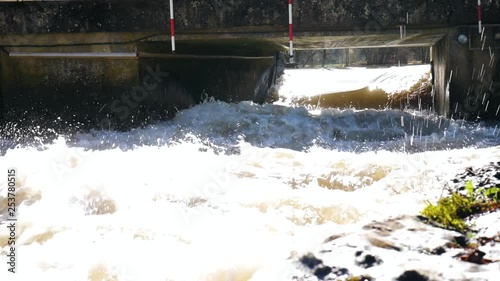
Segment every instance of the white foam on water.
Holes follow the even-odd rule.
[[[311,97],[321,95],[358,90],[367,87],[371,90],[380,89],[389,94],[408,89],[415,84],[430,71],[430,65],[411,65],[409,66],[399,66],[375,68],[357,67],[351,67],[343,69],[286,69],[283,78],[283,85],[279,88],[280,103],[289,105],[293,98],[302,97]]]
[[[18,168],[18,274],[12,275],[4,270],[0,271],[0,280],[249,280],[258,269],[285,260],[292,251],[302,251],[315,246],[329,236],[332,229],[354,226],[361,223],[394,215],[418,213],[429,199],[436,199],[441,193],[444,182],[460,169],[470,165],[480,165],[499,158],[498,136],[492,128],[440,120],[434,116],[421,116],[417,113],[372,110],[360,111],[329,109],[312,114],[304,108],[292,108],[276,105],[257,105],[247,102],[232,105],[212,101],[182,112],[173,120],[122,133],[97,131],[55,140],[53,144],[9,149],[0,159],[0,172],[12,167]],[[0,178],[0,208],[2,219],[6,218],[6,176]],[[4,227],[0,232],[1,264],[6,264],[7,234]],[[425,127],[422,140],[416,137],[410,145],[410,138],[414,127]],[[403,127],[399,121],[407,118]]]
[[[389,68],[384,74],[380,76],[374,81],[369,85],[370,90],[380,89],[389,94],[395,93],[399,91],[403,91],[409,89],[414,85],[427,74],[430,73],[431,68],[430,65],[411,65],[413,66],[393,67]]]
[[[99,151],[84,151],[59,141],[43,151],[28,149],[11,149],[4,157],[0,169],[6,170],[6,164],[17,167],[20,175],[20,189],[40,196],[21,198],[19,212],[20,235],[18,241],[19,273],[15,275],[20,280],[46,279],[61,280],[191,280],[225,280],[227,273],[235,280],[247,280],[256,269],[287,257],[293,250],[304,250],[326,237],[328,229],[338,224],[349,224],[397,214],[413,214],[421,209],[424,200],[438,196],[444,183],[440,180],[472,161],[482,163],[500,157],[500,148],[469,149],[411,154],[381,151],[358,154],[315,148],[309,152],[254,147],[244,142],[241,155],[217,155],[210,151],[201,153],[196,145],[185,143],[168,147],[141,147],[124,152],[118,149]],[[4,233],[1,240],[2,251],[7,251],[6,238]],[[62,171],[57,165],[67,168],[58,181],[57,174]],[[80,153],[82,159],[71,161],[75,152]],[[6,200],[2,193],[3,208]]]

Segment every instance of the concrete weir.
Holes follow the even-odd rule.
[[[105,50],[112,45],[92,46],[66,46],[56,48],[43,47],[17,48],[0,56],[2,85],[3,117],[9,120],[23,120],[27,123],[40,118],[51,120],[61,118],[70,123],[93,126],[98,125],[103,128],[123,129],[152,120],[159,120],[174,116],[177,111],[194,105],[208,98],[229,102],[247,100],[262,103],[268,99],[270,89],[284,68],[279,56],[280,46],[263,40],[247,39],[213,39],[202,41],[194,40],[178,41],[179,50],[174,56],[171,51],[169,42],[141,42],[115,49],[113,53]],[[58,36],[48,35],[55,42],[61,40]],[[88,34],[86,40],[96,40],[89,38],[97,35]]]
[[[12,2],[0,0],[0,98],[1,116],[7,120],[23,120],[27,123],[40,118],[95,125],[105,128],[126,128],[153,119],[172,117],[177,111],[210,98],[231,102],[246,100],[262,103],[271,100],[273,85],[284,69],[289,45],[288,27],[289,19],[288,1],[263,0],[257,1],[230,0],[226,1],[206,1],[174,0],[177,48],[174,55],[171,48],[169,2],[161,0],[35,1]],[[482,31],[478,30],[476,2],[456,0],[430,1],[372,0],[320,1],[295,1],[292,13],[294,35],[293,44],[297,50],[430,47],[434,87],[434,110],[445,117],[475,119],[500,119],[500,78],[498,60],[500,56],[500,0],[489,1],[482,4]]]

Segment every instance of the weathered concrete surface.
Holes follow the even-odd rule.
[[[15,58],[3,57],[1,62],[2,70],[2,77],[3,115],[6,120],[21,120],[26,118],[26,124],[39,118],[57,119],[58,116],[64,121],[70,123],[84,123],[93,122],[95,118],[99,118],[99,110],[105,103],[110,103],[115,99],[119,99],[122,93],[128,92],[134,85],[138,84],[139,78],[137,74],[137,60],[131,59],[87,59],[69,58],[65,59],[57,58]]]
[[[169,14],[168,1],[157,0],[118,1],[114,0],[96,1],[5,2],[0,3],[0,33],[21,34],[69,32],[98,32],[141,31],[164,32],[169,29]],[[392,28],[406,21],[406,13],[408,12],[411,25],[425,26],[473,24],[477,21],[476,10],[477,1],[465,0],[418,0],[414,1],[396,0],[346,0],[342,1],[330,0],[304,0],[294,2],[294,20],[297,31],[332,30],[352,30],[356,27],[360,30],[372,32]],[[174,4],[176,16],[176,26],[179,32],[193,32],[219,28],[227,29],[241,27],[241,31],[251,31],[258,32],[259,28],[279,27],[285,32],[288,21],[287,1],[263,0],[215,0],[211,1],[193,0],[176,0]],[[483,23],[499,23],[500,0],[483,1]],[[246,30],[245,27],[255,27]]]
[[[93,52],[95,46],[44,47],[37,49],[53,53],[57,51],[68,57],[10,57],[5,54],[1,56],[1,90],[3,106],[2,112],[5,119],[19,121],[28,124],[34,120],[61,120],[61,123],[107,128],[124,129],[146,123],[150,120],[161,120],[173,116],[177,111],[191,106],[209,97],[228,102],[246,100],[263,103],[268,97],[268,91],[276,81],[276,77],[283,71],[275,54],[280,50],[279,46],[264,42],[252,40],[218,40],[199,44],[199,42],[179,42],[185,52],[196,55],[170,54],[169,42],[150,42],[138,43],[121,50],[135,50],[135,57],[80,57],[70,56],[75,52]],[[16,48],[16,52],[21,52],[34,48]],[[235,55],[224,56],[228,52]],[[111,47],[103,45],[98,48]]]
[[[448,30],[440,29],[430,29],[418,34],[409,34],[405,37],[401,39],[400,34],[384,34],[362,35],[325,36],[299,37],[294,40],[294,49],[301,50],[326,49],[365,48],[372,48],[376,47],[383,48],[401,48],[426,46],[430,47],[446,36]],[[286,47],[289,43],[289,39],[281,37],[272,40]]]
[[[487,40],[486,37],[493,38],[492,32],[496,32],[497,26],[487,26],[482,41],[476,28],[460,27],[450,30],[448,36],[432,47],[432,57],[435,81],[435,107],[437,112],[447,117],[473,119],[477,118],[498,119],[498,109],[500,105],[500,70],[498,64],[498,58],[500,54],[500,40]],[[468,34],[471,44],[462,45],[457,42],[456,38],[460,32]],[[483,45],[479,42],[484,42],[484,49],[470,50],[476,44]]]
[[[449,46],[450,40],[449,35],[431,48],[431,71],[432,79],[434,86],[434,107],[435,111],[441,115],[448,116],[450,111],[449,106],[449,88],[448,82],[451,74],[450,69],[450,61]]]
[[[169,17],[168,1],[158,0],[118,1],[98,1],[0,2],[0,48],[5,52],[135,52],[139,55],[135,62],[99,61],[72,58],[60,59],[33,58],[29,59],[2,58],[2,91],[5,103],[43,108],[53,99],[61,109],[70,105],[81,109],[87,106],[68,97],[68,93],[88,91],[85,95],[92,95],[91,87],[101,87],[105,97],[97,102],[90,102],[95,108],[77,119],[84,119],[98,113],[98,119],[108,125],[114,120],[135,120],[139,118],[123,109],[123,91],[142,85],[146,71],[143,62],[160,66],[160,71],[170,71],[167,85],[154,89],[159,93],[146,95],[152,101],[140,98],[142,104],[161,107],[157,97],[185,106],[198,101],[203,93],[228,101],[243,99],[261,102],[266,99],[266,92],[279,71],[274,55],[279,48],[261,37],[269,37],[282,46],[288,45],[287,33],[288,13],[286,1],[263,0],[225,0],[203,1],[175,0],[176,28],[179,40],[177,54],[195,55],[181,58],[165,55],[171,51],[168,43]],[[444,28],[465,24],[476,24],[476,0],[428,0],[406,1],[400,0],[344,1],[324,0],[294,1],[294,24],[296,32],[295,45],[300,49],[326,48],[331,49],[376,47],[433,46],[435,105],[439,113],[450,116],[456,103],[456,112],[479,112],[479,108],[465,107],[463,92],[473,83],[495,82],[498,71],[498,52],[492,63],[488,61],[489,51],[469,51],[454,40],[456,34]],[[483,2],[483,23],[500,23],[500,0]],[[473,79],[469,69],[481,69],[490,64],[492,78],[482,73],[478,82]],[[147,116],[148,107],[130,103],[128,111]],[[407,13],[409,18],[408,37],[399,39],[399,25],[405,22]],[[212,41],[208,39],[259,37],[260,41]],[[127,81],[122,83],[115,68],[126,68],[125,73],[133,72]],[[486,114],[496,105],[495,95],[491,94],[490,104],[481,104]],[[168,94],[173,88],[184,94],[178,97]],[[54,82],[51,90],[45,77]],[[217,57],[203,58],[195,56],[200,54]],[[74,75],[73,80],[67,77],[68,73]],[[31,67],[23,69],[23,63]],[[114,103],[117,98],[121,104]]]
[[[334,49],[312,50],[297,50],[294,54],[294,58],[299,68],[341,67],[356,66],[375,66],[387,65],[389,66],[411,64],[430,64],[430,47],[414,47],[412,48],[377,48],[361,49],[357,48],[349,49]]]
[[[117,33],[102,32],[98,33],[73,33],[12,35],[0,34],[0,46],[9,51],[23,51],[38,52],[55,50],[59,47],[64,48],[71,47],[73,51],[89,50],[89,46],[92,46],[92,51],[99,52],[114,52],[135,51],[134,46],[139,42],[170,41],[170,36],[164,34],[139,32],[121,32]],[[336,32],[306,32],[295,37],[294,42],[294,49],[299,50],[329,49],[388,47],[401,48],[410,47],[431,46],[447,35],[447,29],[436,28],[421,30],[409,30],[406,37],[401,38],[399,33],[395,33],[347,35]],[[182,45],[182,41],[196,42],[200,44],[210,46],[212,42],[219,42],[216,40],[233,39],[248,40],[252,41],[259,40],[263,43],[259,49],[255,48],[248,50],[254,53],[258,51],[269,53],[265,48],[276,48],[270,43],[279,44],[283,48],[288,48],[289,40],[286,34],[278,32],[273,32],[262,34],[226,34],[222,35],[212,34],[194,34],[181,36],[177,35],[177,51],[187,53],[191,50]],[[235,48],[229,49],[225,48],[226,54],[231,55],[235,53],[241,54],[245,49],[239,50]]]
[[[453,71],[452,79],[450,85],[450,104],[451,116],[455,118],[461,118],[474,119],[478,118],[485,119],[499,119],[500,110],[500,68],[499,64],[500,50],[500,37],[497,41],[488,40],[493,38],[492,31],[500,33],[500,26],[493,28],[486,28],[482,41],[478,32],[474,29],[470,30],[466,27],[455,30],[455,32],[450,33],[450,38],[456,38],[458,32],[465,32],[469,31],[471,42],[472,51],[468,51],[469,47],[458,44],[456,40],[451,40],[449,45],[451,57],[450,60],[450,71]],[[474,45],[479,46],[476,50]],[[483,48],[481,42],[485,43]]]

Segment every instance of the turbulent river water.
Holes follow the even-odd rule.
[[[434,200],[439,196],[446,181],[464,167],[500,159],[500,131],[495,124],[474,123],[442,119],[428,112],[385,110],[363,110],[292,106],[285,103],[259,105],[246,102],[232,104],[210,101],[181,112],[172,120],[125,132],[93,131],[60,137],[49,143],[12,146],[7,139],[2,141],[7,148],[0,157],[0,209],[3,221],[7,216],[7,168],[16,167],[18,185],[17,274],[6,272],[8,236],[4,222],[0,231],[0,280],[187,280],[250,280],[259,269],[284,260],[294,251],[305,251],[321,242],[339,225],[351,225],[402,214],[417,214],[428,200]],[[288,77],[306,77],[308,72],[287,72]],[[290,94],[290,84],[286,80],[282,90]],[[326,81],[308,82],[311,88]],[[391,85],[401,82],[393,78]]]

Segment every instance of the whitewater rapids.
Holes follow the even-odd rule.
[[[6,272],[7,234],[4,224],[0,231],[0,280],[163,280],[189,281],[250,280],[259,269],[287,259],[293,251],[305,251],[321,242],[339,225],[352,226],[396,215],[418,214],[428,200],[435,200],[441,194],[444,183],[461,169],[500,159],[500,132],[495,125],[445,120],[432,114],[391,110],[315,109],[279,104],[258,105],[247,102],[234,104],[207,102],[181,112],[172,120],[125,132],[95,131],[60,137],[53,142],[25,145],[4,138],[0,161],[0,209],[3,221],[7,217],[6,170],[14,166],[18,172],[18,274]]]

